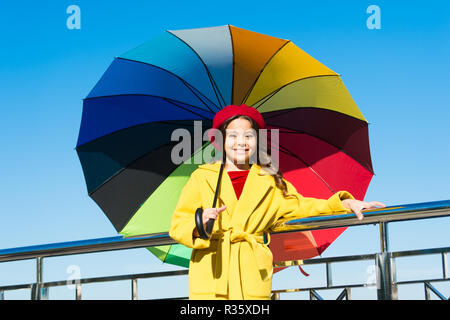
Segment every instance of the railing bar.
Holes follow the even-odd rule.
[[[430,290],[434,293],[442,300],[447,300],[436,288],[429,283],[428,282],[424,282],[426,288],[426,292],[427,292],[428,292],[428,301],[430,297],[429,292],[429,291]],[[427,291],[427,287],[429,290]]]
[[[149,299],[152,300],[187,300],[190,298],[188,297],[174,297],[172,298],[153,299]]]
[[[303,260],[302,263],[297,262],[299,261],[292,261],[288,266],[295,266],[302,264],[303,265],[309,265],[327,263],[338,262],[357,261],[370,260],[374,260],[376,256],[376,254],[363,254],[365,255],[344,256],[340,257],[320,258]],[[282,263],[276,263],[275,262],[274,267],[285,267],[287,266]]]
[[[346,290],[347,288],[344,288],[343,290],[339,295],[336,300],[343,300],[344,296],[345,298],[347,294],[347,290]]]
[[[110,276],[90,278],[78,279],[70,281],[64,280],[41,283],[41,286],[46,288],[50,287],[75,284],[75,282],[84,283],[108,282],[124,280],[131,280],[135,278],[145,279],[146,278],[162,277],[182,275],[187,275],[189,270],[180,270],[178,271],[172,271],[152,273],[136,274],[114,276]],[[5,286],[1,286],[0,290],[10,291],[8,290],[30,289],[36,283],[31,283],[27,284],[13,285]]]
[[[165,275],[159,275],[162,273],[156,273],[138,274],[106,277],[90,278],[72,280],[82,283],[107,282],[111,281],[130,280],[134,278],[139,279],[151,278],[160,276],[181,275],[185,275],[189,272],[186,270],[181,270],[179,271],[173,271],[165,272],[164,271]],[[273,291],[274,293],[279,292],[286,292],[286,290],[308,290],[313,289],[317,290],[332,289],[339,289],[349,287],[349,288],[358,287],[367,287],[376,285],[369,285],[365,284],[342,285],[338,285],[327,287],[301,288],[296,289],[276,290]],[[431,282],[437,282],[450,281],[450,279],[433,278],[435,279],[414,280],[400,281],[394,282],[398,285],[414,284],[423,283],[424,281]],[[25,284],[4,286],[0,287],[0,290],[5,291],[17,290],[26,289],[31,289],[34,283],[28,283],[30,284]],[[71,284],[71,283],[65,280],[63,281],[57,281],[41,283],[42,287],[51,287],[55,286]]]
[[[112,251],[128,249],[133,249],[150,247],[163,245],[176,244],[176,242],[167,234],[160,236],[160,235],[156,238],[151,235],[149,239],[134,239],[130,240],[126,239],[115,240],[108,243],[94,244],[78,245],[67,247],[44,249],[35,248],[35,250],[18,252],[4,253],[0,253],[0,262],[23,260],[32,259],[38,257],[54,257],[88,253]],[[39,245],[30,247],[42,247],[46,245]],[[13,250],[11,248],[6,250],[0,250],[1,251]],[[53,245],[64,245],[58,243]]]
[[[283,289],[273,290],[272,293],[278,293],[297,292],[303,291],[318,290],[327,290],[351,288],[373,287],[377,286],[375,284],[371,285],[368,285],[364,283],[364,284],[343,285],[334,286],[330,287],[317,287],[301,288]]]
[[[310,290],[310,300],[314,300],[312,299],[314,298],[318,300],[325,300],[314,290]]]
[[[401,251],[395,252],[391,252],[391,256],[394,258],[402,257],[419,255],[440,254],[445,253],[450,251],[450,247],[444,247],[440,248],[422,249],[415,250]]]
[[[87,278],[73,280],[74,283],[76,281],[84,284],[89,283],[107,282],[114,281],[131,280],[134,278],[144,279],[148,278],[163,277],[183,275],[187,275],[189,270],[181,270],[177,271],[172,271],[152,273],[136,274],[124,275],[110,276]],[[52,282],[47,282],[42,284],[47,287],[64,285],[73,283],[66,281],[54,281]]]
[[[416,280],[398,281],[394,283],[398,285],[416,284],[427,282],[443,282],[450,281],[450,279],[444,279],[438,278],[436,279],[428,279]]]
[[[302,263],[304,265],[320,264],[324,263],[339,262],[358,261],[367,260],[372,260],[376,258],[376,254],[367,254],[363,255],[358,255],[337,257],[323,258],[311,259],[303,260]],[[414,250],[394,252],[390,252],[391,258],[396,258],[409,256],[441,253],[450,251],[450,247],[445,247],[441,248],[436,248],[428,249]],[[300,264],[298,261],[292,261],[288,266],[295,266]],[[275,262],[274,267],[286,267],[283,263],[276,264]]]
[[[26,284],[12,285],[2,286],[1,285],[0,290],[8,291],[15,290],[27,289],[31,289],[31,286],[35,283],[29,283],[31,284]]]

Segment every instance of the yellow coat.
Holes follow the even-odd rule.
[[[283,223],[289,220],[316,215],[349,212],[341,203],[341,199],[354,198],[351,194],[345,191],[339,191],[327,200],[302,197],[290,182],[286,180],[287,192],[298,197],[284,197],[281,190],[276,187],[274,178],[257,164],[252,165],[239,200],[236,196],[231,180],[225,170],[222,177],[220,193],[217,199],[216,207],[227,206],[215,222],[211,239],[207,240],[192,237],[195,226],[194,213],[199,206],[204,209],[212,207],[220,166],[220,162],[201,165],[194,171],[183,189],[173,214],[169,234],[176,241],[193,249],[189,269],[189,299],[270,299],[273,264],[272,253],[263,240],[263,235],[270,232],[276,227],[277,231],[283,229]]]

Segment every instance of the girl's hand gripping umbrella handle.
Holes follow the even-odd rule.
[[[198,208],[195,213],[195,218],[196,228],[198,233],[200,237],[201,238],[206,240],[210,238],[213,228],[215,220],[216,219],[209,219],[206,225],[206,231],[203,224],[203,210],[202,208]],[[213,203],[212,208],[215,208],[216,203],[221,181],[222,174],[224,167],[224,163],[222,163],[220,169],[218,180],[217,184]]]

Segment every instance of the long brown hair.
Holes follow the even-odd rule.
[[[241,118],[245,119],[250,121],[252,127],[256,132],[257,136],[256,139],[257,143],[256,154],[256,163],[263,168],[272,175],[275,181],[276,185],[282,192],[285,197],[290,196],[294,196],[287,193],[287,186],[283,178],[283,176],[277,165],[278,170],[274,170],[272,165],[271,150],[270,146],[267,146],[267,148],[260,147],[258,142],[259,140],[259,125],[251,118],[247,116],[243,115],[236,115],[227,119],[223,123],[219,128],[220,131],[224,140],[222,145],[225,146],[226,133],[225,131],[230,122],[236,119]],[[226,156],[225,151],[223,147],[223,158],[222,160],[225,164]]]

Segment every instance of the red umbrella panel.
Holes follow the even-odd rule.
[[[279,129],[279,157],[280,169],[284,177],[294,185],[299,193],[306,197],[312,197],[326,199],[339,190],[349,191],[357,199],[363,199],[372,177],[373,172],[368,141],[368,129],[367,122],[359,120],[341,113],[313,108],[300,108],[285,112],[272,112],[264,114],[269,129]],[[273,253],[274,262],[308,259],[321,254],[347,228],[332,229],[272,234],[270,246]],[[282,270],[276,267],[275,272]]]

